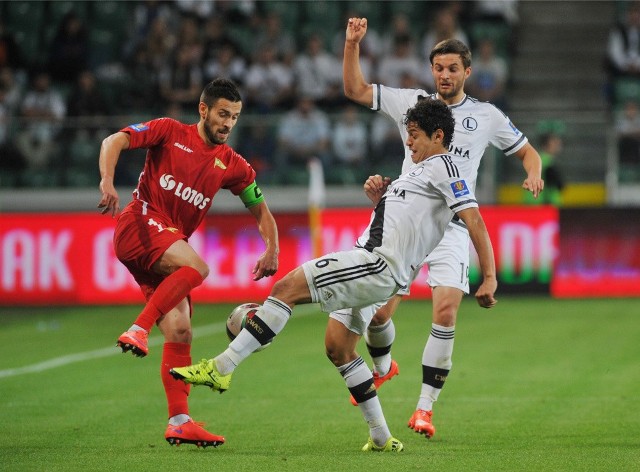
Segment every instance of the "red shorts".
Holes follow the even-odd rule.
[[[119,216],[114,233],[114,248],[116,256],[127,268],[140,286],[147,301],[164,277],[155,273],[152,269],[153,264],[160,258],[173,243],[180,240],[187,240],[186,236],[176,228],[172,227],[172,223],[163,215],[147,208],[143,215],[141,203],[136,202],[130,207],[126,208],[124,212]]]

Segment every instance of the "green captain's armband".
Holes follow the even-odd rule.
[[[264,197],[260,189],[255,181],[245,188],[239,196],[246,208],[252,207],[264,201]]]

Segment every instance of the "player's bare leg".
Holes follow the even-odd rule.
[[[388,451],[398,452],[402,450],[402,443],[392,437],[386,422],[373,380],[373,375],[362,358],[356,353],[355,348],[359,340],[360,336],[346,328],[343,324],[333,318],[329,318],[328,324],[325,336],[325,344],[327,356],[336,367],[343,378],[351,394],[355,399],[369,427],[370,439],[363,450]]]
[[[430,438],[435,434],[435,428],[431,422],[433,403],[437,400],[452,366],[452,355],[454,343],[455,325],[458,310],[464,293],[456,288],[440,286],[433,289],[433,321],[431,331],[423,352],[422,363],[423,378],[420,396],[415,411],[408,424],[413,430]]]

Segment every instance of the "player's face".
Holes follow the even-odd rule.
[[[436,90],[441,99],[451,105],[461,99],[464,92],[464,82],[471,72],[471,68],[464,69],[461,57],[457,54],[438,55],[433,57],[433,64],[431,68]]]
[[[430,136],[414,122],[409,122],[407,125],[408,136],[405,144],[411,151],[411,158],[414,163],[418,163],[433,155],[443,152],[442,140],[443,136],[442,130],[438,129]]]
[[[201,116],[203,116],[203,130],[209,144],[224,144],[227,140],[232,129],[236,124],[240,114],[242,106],[242,102],[232,102],[221,97],[213,106],[208,108],[201,102]]]

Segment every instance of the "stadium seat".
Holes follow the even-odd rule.
[[[299,27],[300,14],[298,2],[284,1],[276,1],[259,2],[258,5],[263,8],[264,12],[267,13],[275,12],[279,14],[281,19],[283,29],[292,32],[290,33],[297,37],[297,31]]]
[[[389,14],[389,18],[398,13],[404,13],[412,20],[410,21],[419,23],[427,20],[428,10],[429,6],[425,5],[429,2],[397,0],[399,1],[392,1],[388,3],[390,9]]]
[[[386,28],[386,9],[385,7],[386,3],[377,2],[373,2],[365,0],[352,0],[347,2],[346,8],[346,12],[352,12],[358,16],[367,18],[369,24],[378,31]],[[344,26],[346,29],[346,23]]]
[[[117,36],[119,41],[123,41],[130,30],[130,26],[132,19],[133,7],[133,3],[121,1],[98,1],[94,2],[90,2],[90,16],[89,21],[91,25],[91,29],[97,29],[101,31],[108,31]]]
[[[476,46],[480,40],[488,38],[492,40],[495,45],[496,54],[505,59],[509,59],[509,53],[511,29],[507,24],[501,24],[493,22],[487,22],[477,21],[479,22],[474,22],[470,29],[470,39],[472,42],[472,46]]]
[[[12,31],[29,31],[38,32],[39,28],[44,20],[45,14],[45,2],[39,1],[28,2],[26,1],[11,1],[5,2],[5,24],[8,29]]]
[[[58,24],[61,20],[68,12],[73,10],[82,21],[86,22],[88,18],[88,8],[87,2],[64,0],[48,1],[47,18],[47,22]]]
[[[95,67],[115,61],[120,60],[121,44],[122,36],[116,32],[106,29],[92,28],[89,35],[89,51],[90,56],[89,60],[91,65]]]
[[[616,106],[620,106],[629,100],[633,100],[637,101],[640,100],[640,80],[632,78],[617,78],[614,83],[614,98]]]
[[[28,63],[33,66],[39,65],[44,58],[46,52],[42,50],[41,43],[41,32],[45,14],[44,6],[44,2],[24,2],[13,1],[9,2],[4,2],[4,24],[8,31],[12,33],[23,55]]]
[[[302,21],[304,25],[299,32],[302,45],[310,33],[318,33],[323,37],[325,47],[329,48],[332,40],[336,32],[345,29],[343,23],[344,14],[341,7],[344,3],[322,0],[318,0],[302,3],[303,12]]]

